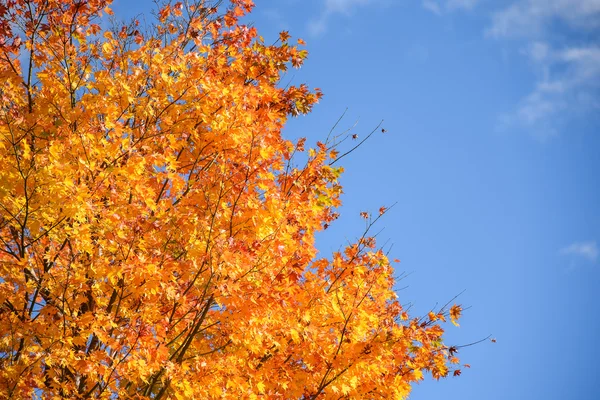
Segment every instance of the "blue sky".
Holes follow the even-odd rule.
[[[321,88],[326,95],[311,115],[290,121],[286,134],[321,139],[345,109],[349,108],[341,127],[349,127],[359,120],[354,132],[363,137],[383,119],[387,134],[379,134],[345,160],[342,218],[318,239],[324,255],[360,233],[363,226],[358,212],[399,202],[379,224],[381,240],[393,243],[392,255],[402,260],[398,271],[411,274],[398,285],[401,301],[413,304],[413,311],[419,314],[465,290],[459,299],[468,309],[459,328],[448,327],[448,343],[465,344],[492,334],[498,343],[487,342],[461,350],[460,357],[472,366],[459,377],[439,382],[425,381],[414,389],[411,399],[593,399],[600,398],[596,311],[600,278],[600,37],[600,1],[596,0],[427,0],[421,1],[367,0],[259,1],[250,19],[267,39],[283,29],[306,40],[310,56],[303,69],[289,73],[291,79]]]
[[[324,137],[341,114],[349,108],[340,126],[349,127],[359,120],[354,132],[363,137],[383,119],[387,133],[377,135],[345,160],[342,217],[319,237],[319,247],[325,255],[361,232],[363,225],[359,211],[375,211],[382,205],[398,204],[378,225],[382,242],[393,243],[392,256],[402,259],[397,272],[411,274],[398,284],[400,299],[418,315],[464,291],[458,300],[468,308],[458,329],[448,325],[448,344],[465,344],[492,335],[498,343],[487,342],[460,350],[462,361],[472,365],[459,377],[437,382],[427,380],[415,388],[411,399],[600,399],[600,377],[597,315],[600,261],[600,0],[256,0],[256,10],[248,18],[268,40],[284,29],[306,40],[310,56],[303,69],[289,72],[287,79],[321,88],[326,95],[311,115],[291,120],[284,133],[290,137],[306,136],[313,142]],[[146,8],[145,0],[131,3]],[[114,11],[124,8],[119,0]]]

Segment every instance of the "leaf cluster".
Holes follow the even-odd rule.
[[[338,181],[342,168],[336,166],[339,142],[335,137],[306,150],[304,138],[293,143],[280,135],[288,117],[309,112],[322,95],[304,85],[282,87],[280,81],[287,68],[300,66],[308,53],[284,31],[277,42],[269,45],[251,28],[238,21],[253,9],[251,0],[233,0],[226,4],[201,0],[162,4],[151,26],[135,20],[104,29],[102,19],[112,14],[107,0],[8,0],[0,10],[0,398],[255,398],[261,395],[277,398],[403,398],[426,371],[436,378],[446,376],[455,357],[442,342],[444,309],[426,321],[410,319],[394,293],[393,267],[368,234],[328,259],[316,257],[315,234],[336,219],[342,189]],[[307,161],[298,167],[293,156],[303,153]],[[458,319],[460,308],[450,308],[450,318]]]

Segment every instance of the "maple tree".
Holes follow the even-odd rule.
[[[271,45],[238,20],[253,8],[251,0],[232,0],[228,3],[201,1],[163,4],[152,26],[143,27],[136,21],[103,27],[102,19],[111,14],[107,0],[6,0],[0,7],[0,398],[254,398],[260,396],[287,398],[403,398],[426,371],[436,378],[458,373],[454,348],[443,345],[441,321],[458,319],[461,307],[442,308],[422,318],[410,318],[394,294],[393,266],[367,230],[360,239],[328,258],[317,258],[314,235],[336,219],[340,198],[339,136],[305,149],[305,139],[291,142],[280,133],[288,116],[307,113],[322,95],[304,85],[282,87],[279,80],[288,67],[299,67],[308,53],[285,32]],[[369,228],[387,210],[383,206],[374,218],[364,213]],[[302,152],[306,161],[298,167],[293,156]]]

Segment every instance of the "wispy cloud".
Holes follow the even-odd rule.
[[[564,255],[568,255],[580,257],[592,262],[596,262],[600,253],[600,251],[595,241],[589,241],[585,242],[580,242],[574,243],[568,246],[561,249],[560,253]]]
[[[542,138],[557,134],[554,130],[566,120],[600,110],[600,103],[598,97],[600,90],[600,47],[594,44],[566,47],[559,49],[552,48],[549,44],[542,42],[533,42],[523,52],[530,60],[539,77],[532,91],[522,99],[513,113],[505,116],[503,122],[511,125],[518,124],[538,130],[537,134],[541,134]]]
[[[437,15],[441,15],[442,13],[442,7],[438,1],[434,0],[422,0],[422,6],[427,10]]]
[[[324,0],[323,10],[318,17],[309,21],[308,26],[309,33],[314,36],[319,35],[327,31],[328,25],[330,18],[336,14],[350,15],[356,8],[374,3],[383,2],[380,0]]]
[[[448,0],[446,1],[448,9],[471,9],[480,1],[478,0]]]
[[[528,58],[538,77],[531,92],[522,99],[513,112],[502,117],[502,125],[521,125],[531,129],[539,135],[548,136],[556,133],[557,126],[572,118],[600,110],[599,94],[600,90],[600,42],[595,38],[600,38],[600,0],[527,0],[514,3],[492,15],[492,23],[486,31],[486,35],[497,40],[513,39],[525,42],[522,54]]]
[[[354,7],[368,4],[372,2],[372,0],[325,0],[325,7],[327,12],[332,13],[350,13]]]
[[[324,14],[325,15],[321,15],[319,18],[309,21],[309,22],[307,27],[310,35],[313,36],[317,36],[323,34],[327,29],[328,16]]]
[[[437,15],[440,15],[447,11],[451,11],[460,9],[467,10],[473,9],[479,2],[481,0],[422,0],[422,6],[427,10]]]
[[[488,30],[488,34],[495,37],[537,36],[547,34],[553,22],[558,20],[568,23],[572,28],[581,29],[592,29],[600,27],[600,0],[527,0],[514,3],[508,7],[495,13],[492,19],[492,25]]]

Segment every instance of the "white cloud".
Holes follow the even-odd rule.
[[[320,18],[309,21],[308,26],[307,25],[310,36],[317,36],[323,34],[327,29],[327,16],[322,15]]]
[[[369,4],[373,0],[325,0],[325,4],[326,12],[331,13],[343,13],[347,14],[351,12],[353,8],[357,6],[361,6]]]
[[[515,105],[514,109],[500,117],[498,128],[502,130],[524,127],[531,133],[541,139],[558,134],[569,122],[586,115],[600,115],[600,40],[600,0],[509,0],[505,2],[487,2],[488,7],[500,7],[491,14],[491,24],[485,31],[485,36],[497,40],[512,40],[522,47],[521,54],[526,57],[536,77],[530,91]],[[422,7],[437,15],[464,10],[471,10],[484,1],[478,0],[421,0]]]
[[[478,0],[447,0],[447,7],[451,9],[460,9],[458,8],[467,9],[471,9],[480,1]]]
[[[492,24],[487,33],[492,36],[499,37],[537,36],[545,34],[552,22],[559,20],[567,23],[574,28],[596,28],[600,26],[600,0],[525,0],[513,4],[507,8],[497,12],[493,15]]]
[[[442,11],[441,7],[439,3],[433,0],[423,0],[422,2],[422,6],[427,10],[437,15],[441,15]]]
[[[519,125],[540,130],[551,129],[547,134],[536,132],[543,137],[551,136],[559,124],[567,120],[591,113],[596,113],[599,109],[598,95],[600,91],[600,47],[594,45],[567,47],[560,50],[553,49],[545,43],[535,42],[530,45],[529,50],[524,52],[528,56],[539,76],[532,91],[522,99],[513,115],[504,119],[504,123],[508,122],[512,125]]]
[[[546,43],[534,42],[525,53],[531,60],[540,72],[541,77],[536,84],[534,90],[522,101],[517,113],[524,123],[533,124],[562,110],[568,110],[572,107],[578,107],[580,112],[594,108],[594,92],[600,88],[600,47],[591,46],[585,47],[571,47],[561,50],[553,50]]]
[[[534,124],[546,117],[560,111],[566,107],[563,101],[546,98],[541,90],[536,90],[524,99],[523,100],[517,112],[518,117],[524,122],[529,125]]]
[[[588,83],[593,84],[594,82],[598,83],[595,79],[600,77],[600,47],[591,46],[587,47],[578,47],[568,48],[561,52],[559,55],[560,60],[571,65],[575,71],[574,76],[579,82],[576,83]]]
[[[574,243],[560,250],[560,253],[564,255],[570,255],[584,258],[592,262],[596,262],[600,253],[597,245],[595,241],[588,241],[586,242],[580,242]]]
[[[513,113],[502,118],[502,125],[520,125],[531,129],[536,135],[544,137],[555,134],[558,126],[570,120],[599,110],[600,76],[600,0],[519,0],[493,14],[491,26],[486,30],[486,35],[498,40],[509,39],[526,42],[522,54],[528,58],[537,77],[532,90],[520,102]]]
[[[357,8],[376,3],[382,3],[388,0],[324,0],[324,7],[322,12],[318,18],[315,18],[308,22],[308,30],[311,35],[316,36],[322,34],[327,30],[329,19],[336,14],[351,15]]]
[[[445,11],[450,11],[459,9],[468,10],[472,9],[478,4],[480,0],[422,0],[422,6],[427,10],[437,15],[441,15]]]
[[[531,44],[528,49],[523,52],[530,57],[533,61],[540,62],[545,61],[549,53],[549,47],[547,43],[543,42],[536,41]]]

